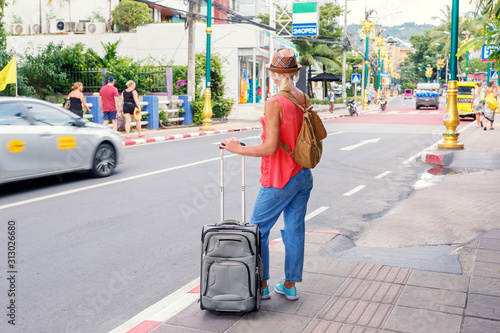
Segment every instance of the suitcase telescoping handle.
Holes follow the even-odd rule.
[[[220,158],[221,164],[220,169],[221,167],[220,174],[220,220],[220,224],[224,223],[224,149],[220,147]],[[242,216],[241,223],[245,225],[245,215],[246,217],[245,208],[245,158],[246,157],[242,156],[242,181],[241,188],[242,210]],[[238,224],[237,221],[231,220],[226,224]],[[241,146],[245,146],[245,144],[240,141]],[[223,145],[225,144],[220,144]]]

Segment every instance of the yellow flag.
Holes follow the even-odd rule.
[[[0,71],[0,91],[1,91],[5,90],[6,86],[11,83],[16,83],[16,57],[14,54],[14,56],[10,62]]]

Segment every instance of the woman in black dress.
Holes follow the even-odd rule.
[[[81,117],[83,117],[83,112],[82,105],[90,114],[90,108],[86,105],[84,96],[82,92],[83,90],[83,84],[80,82],[76,82],[73,86],[71,91],[68,96],[68,98],[70,101],[70,106],[69,110],[74,113]]]
[[[135,89],[136,86],[134,81],[130,80],[126,84],[128,88],[122,92],[122,108],[125,119],[125,123],[126,139],[131,139],[130,132],[131,118],[133,115],[135,108],[138,108],[140,110],[138,95],[137,91]],[[140,138],[145,136],[142,133],[141,128],[140,119],[136,121],[136,128],[138,132],[138,137]]]

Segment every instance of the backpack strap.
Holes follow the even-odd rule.
[[[307,95],[304,93],[305,98],[306,102],[306,108],[300,104],[300,103],[294,96],[289,93],[285,91],[281,91],[276,94],[283,96],[287,98],[300,108],[304,113],[308,111],[310,107],[312,107],[311,103]],[[291,148],[280,140],[279,144],[282,149],[290,156],[294,159],[295,152],[291,150]]]

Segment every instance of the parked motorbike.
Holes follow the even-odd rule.
[[[358,115],[357,110],[356,104],[354,100],[355,99],[352,99],[347,102],[346,106],[350,114],[350,116]]]
[[[382,111],[385,111],[387,106],[387,100],[380,100],[379,105]]]

